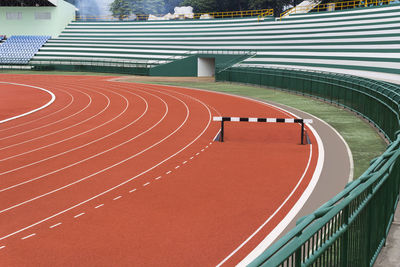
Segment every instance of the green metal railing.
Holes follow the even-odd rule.
[[[248,266],[256,266],[372,266],[384,244],[390,227],[399,198],[400,174],[400,123],[399,119],[400,111],[400,86],[389,83],[348,75],[304,70],[251,67],[246,66],[230,68],[217,74],[217,81],[227,81],[253,84],[278,88],[322,99],[331,103],[346,107],[365,117],[381,131],[391,143],[383,154],[372,161],[370,166],[360,178],[348,184],[345,189],[314,212],[298,220],[296,227],[272,245]]]
[[[149,70],[152,68],[186,58],[191,56],[200,55],[227,55],[242,56],[238,59],[233,59],[229,62],[226,62],[216,65],[217,72],[229,67],[243,60],[256,55],[255,51],[250,50],[242,51],[244,50],[204,49],[202,50],[189,50],[182,53],[159,59],[138,59],[116,58],[87,57],[83,58],[57,59],[41,59],[38,57],[30,61],[29,66],[36,70],[55,70],[78,71],[94,71],[112,73],[122,73],[142,75],[149,75]],[[14,66],[13,64],[9,64],[9,66]]]

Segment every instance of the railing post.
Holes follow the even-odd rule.
[[[340,250],[340,256],[339,265],[342,267],[347,267],[348,261],[348,249],[349,229],[349,224],[348,226],[349,218],[349,205],[347,205],[343,211],[343,219],[341,227],[346,227],[346,230],[342,238],[341,237]]]
[[[302,121],[301,124],[301,143],[303,146],[304,142],[304,121]]]
[[[294,267],[301,267],[301,246],[296,250],[295,255]]]

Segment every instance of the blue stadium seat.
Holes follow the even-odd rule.
[[[49,36],[12,36],[6,40],[0,47],[0,64],[28,64],[32,58],[39,50],[51,37]],[[0,35],[0,40],[5,37]]]

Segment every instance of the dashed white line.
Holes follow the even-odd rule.
[[[143,184],[144,187],[150,184],[150,182],[146,182],[148,183]]]
[[[197,136],[185,146],[178,151],[166,158],[156,164],[148,169],[124,181],[119,184],[104,191],[92,197],[78,203],[57,213],[51,215],[41,220],[26,226],[17,230],[13,232],[0,237],[0,241],[15,235],[32,228],[47,221],[65,213],[71,210],[81,206],[114,190],[149,172],[180,153],[185,150],[189,147],[201,137],[211,125],[211,112],[207,105],[199,100],[194,99],[203,105],[208,111],[209,117],[208,123],[200,134]],[[98,174],[97,172],[89,177],[83,178],[75,182],[61,188],[52,191],[32,199],[25,201],[7,209],[0,211],[0,213],[13,209],[19,206],[24,205],[30,202],[59,191],[91,177]],[[143,153],[148,150],[161,143],[181,129],[188,119],[189,115],[187,115],[183,123],[173,132],[169,135],[163,139],[142,151]],[[138,155],[135,155],[123,162],[125,162]],[[187,106],[184,102],[177,98],[176,99],[180,101]],[[111,168],[116,166],[110,166],[107,170]],[[187,112],[189,109],[187,107]]]
[[[128,192],[131,193],[132,193],[136,191],[138,189],[133,189]]]
[[[212,145],[212,142],[210,142],[209,145]]]
[[[62,224],[61,222],[58,223],[53,225],[48,228],[52,229]]]
[[[187,161],[185,161],[182,163],[183,165],[187,163]]]
[[[112,200],[117,200],[121,198],[122,198],[122,196],[118,196],[116,197]]]
[[[33,234],[26,236],[20,239],[23,240],[27,239],[36,235],[36,233],[33,233]]]
[[[174,168],[177,169],[181,167],[179,165]]]
[[[201,152],[204,152],[204,149],[202,149]]]
[[[194,158],[195,157],[191,157],[190,160],[193,160]]]
[[[197,156],[201,153],[196,153],[196,157]]]
[[[171,173],[173,171],[169,171],[165,173],[167,174],[167,175]]]
[[[95,207],[95,209],[97,209],[105,205],[103,204],[101,204]]]
[[[0,246],[0,250],[6,247],[7,246]]]
[[[158,176],[160,177],[155,178],[155,180],[158,180],[162,178],[162,176]]]
[[[74,216],[74,218],[77,218],[85,214],[84,212],[79,214]]]
[[[210,147],[208,146],[205,147],[206,149]]]

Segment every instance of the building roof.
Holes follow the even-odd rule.
[[[52,0],[1,0],[0,2],[0,6],[12,6],[17,7],[36,6],[56,6],[56,1]]]

